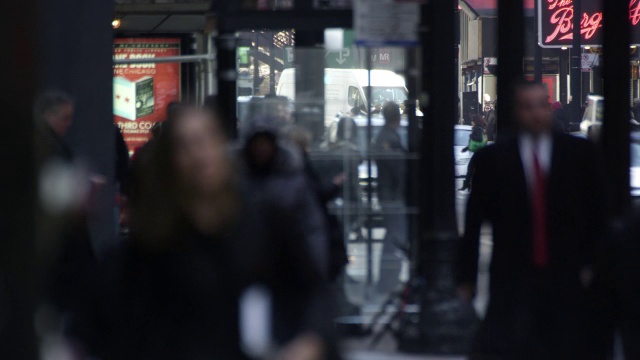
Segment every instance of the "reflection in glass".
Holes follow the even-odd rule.
[[[403,103],[407,98],[407,89],[404,87],[395,86],[397,87],[381,86],[374,86],[371,91],[372,91],[372,96],[371,103],[374,107],[378,106],[382,106],[385,102],[392,101],[399,104]],[[369,86],[363,88],[365,93],[367,95]]]

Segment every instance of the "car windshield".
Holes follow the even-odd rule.
[[[631,167],[640,167],[640,143],[636,142],[632,142],[631,145],[631,156],[630,161]]]
[[[397,103],[403,103],[407,98],[407,92],[405,88],[401,87],[388,87],[374,86],[371,90],[372,102],[370,103],[374,106],[377,105],[381,105],[389,101],[393,101]],[[369,95],[368,94],[368,86],[363,87],[365,96]]]
[[[469,139],[471,132],[471,130],[463,129],[455,129],[454,132],[454,146],[467,146],[469,143]]]
[[[363,157],[366,155],[367,143],[367,131],[363,128],[359,128],[357,135],[357,145]],[[402,145],[405,150],[408,149],[408,129],[406,126],[402,126],[397,129],[399,134]],[[384,126],[372,126],[372,141],[375,140],[378,134]]]

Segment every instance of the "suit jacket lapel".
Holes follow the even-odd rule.
[[[560,157],[563,152],[561,148],[563,144],[561,140],[557,134],[553,134],[552,137],[551,160],[546,182],[547,188],[546,194],[547,198],[547,207],[549,208],[554,205],[552,200],[558,198],[554,192],[557,187],[557,183],[556,179],[557,175],[562,169],[561,165],[563,161]]]
[[[529,191],[527,183],[526,174],[520,151],[519,143],[516,137],[510,147],[513,150],[509,152],[511,167],[506,167],[509,169],[513,169],[514,173],[513,172],[514,181],[513,185],[516,193],[525,194],[525,198],[529,201]]]

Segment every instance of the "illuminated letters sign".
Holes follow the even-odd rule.
[[[538,39],[540,46],[549,48],[558,47],[571,47],[573,38],[573,0],[537,0],[539,5],[539,17],[538,15],[539,26]],[[598,46],[602,44],[602,1],[595,1],[582,1],[581,29],[580,32],[582,37],[581,44],[591,46]],[[631,26],[631,44],[640,44],[640,0],[624,0],[629,2],[629,19]]]

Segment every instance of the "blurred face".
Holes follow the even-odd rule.
[[[260,134],[255,136],[251,141],[249,145],[249,150],[251,158],[253,164],[259,167],[265,167],[269,165],[274,157],[276,153],[276,145],[273,138],[264,134]]]
[[[47,122],[56,135],[60,137],[64,137],[68,132],[68,130],[72,123],[73,119],[74,109],[73,105],[69,103],[65,103],[58,106],[51,110],[45,114],[45,118]]]
[[[199,193],[209,193],[221,189],[229,180],[231,170],[226,151],[226,144],[225,139],[208,113],[194,111],[184,112],[181,118],[177,120],[174,142],[175,146],[174,161],[178,176],[184,186]]]
[[[553,119],[550,106],[548,102],[546,92],[543,88],[535,86],[518,89],[515,95],[515,114],[517,122],[521,129],[535,136],[552,131],[553,126]]]
[[[395,129],[399,128],[400,126],[400,119],[398,116],[398,118],[391,122],[390,121],[390,126]]]

